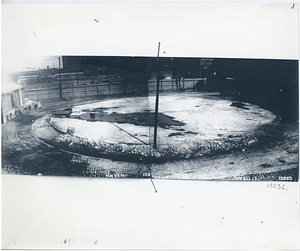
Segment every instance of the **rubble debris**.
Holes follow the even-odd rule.
[[[233,102],[229,105],[231,106],[243,109],[250,110],[248,109],[250,108],[246,107],[246,103],[245,102],[235,101],[237,102]]]
[[[93,140],[76,136],[70,134],[64,134],[55,139],[54,143],[65,149],[87,155],[97,157],[104,157],[112,159],[133,162],[165,162],[171,160],[185,159],[220,154],[233,151],[239,151],[244,150],[248,147],[252,147],[254,143],[259,141],[252,135],[241,135],[218,139],[213,141],[199,142],[188,142],[173,144],[167,144],[159,146],[155,149],[148,145],[130,145],[125,143],[121,144],[117,144],[102,142],[96,142]]]
[[[36,109],[41,108],[41,103],[40,101],[36,101],[30,100],[27,98],[25,98],[23,102],[22,107],[25,111],[27,111]]]
[[[52,112],[52,115],[59,116],[67,116],[71,114],[72,112],[72,108],[68,108],[61,110]]]

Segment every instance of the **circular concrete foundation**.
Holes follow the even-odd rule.
[[[60,116],[56,115],[51,118],[50,122],[53,127],[63,133],[58,137],[52,139],[53,143],[69,150],[95,156],[134,161],[160,159],[175,159],[195,157],[222,151],[230,151],[238,148],[254,146],[257,142],[255,132],[262,126],[272,123],[277,118],[274,114],[255,105],[246,103],[241,106],[232,106],[232,101],[207,94],[195,93],[182,93],[178,94],[169,94],[161,95],[159,101],[159,111],[157,149],[153,150],[155,96],[141,97],[130,97],[90,103],[72,107],[72,113],[67,116]]]

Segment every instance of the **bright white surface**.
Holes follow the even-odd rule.
[[[180,136],[170,137],[170,133],[179,133],[172,127],[168,129],[158,128],[158,144],[173,144],[179,141],[186,141],[190,143],[201,142],[205,140],[213,140],[232,135],[238,135],[251,133],[260,126],[271,122],[277,117],[269,111],[248,103],[246,106],[249,110],[229,106],[233,101],[215,98],[213,99],[201,94],[188,93],[188,94],[168,94],[160,96],[159,105],[159,112],[171,117],[178,121],[185,123],[185,125],[180,127],[187,131],[191,131],[199,134],[187,134]],[[52,122],[65,131],[71,126],[75,128],[75,135],[83,138],[87,138],[96,142],[141,144],[141,142],[124,132],[124,130],[137,137],[145,142],[149,141],[149,133],[153,132],[153,127],[143,126],[139,126],[127,123],[92,122],[83,120],[68,118],[52,118]],[[155,96],[144,97],[124,98],[98,102],[76,106],[72,108],[76,114],[84,110],[104,108],[107,114],[118,113],[118,114],[137,113],[142,113],[148,110],[154,113],[155,109]],[[121,130],[120,130],[112,124],[117,125]]]
[[[155,193],[150,180],[133,180],[89,178],[72,178],[58,177],[2,175],[2,248],[16,249],[21,248],[35,249],[50,248],[129,248],[168,248],[185,249],[189,248],[202,249],[217,248],[240,249],[294,249],[299,248],[299,192],[297,183],[285,183],[288,191],[267,188],[267,183],[263,182],[253,183],[241,182],[214,182],[154,180],[155,185],[158,192]]]

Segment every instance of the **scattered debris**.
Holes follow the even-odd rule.
[[[270,164],[265,163],[260,165],[260,166],[264,168],[268,168],[273,166]]]
[[[246,107],[246,103],[245,102],[235,101],[237,102],[232,102],[230,106],[231,106],[244,109],[249,110],[249,109],[250,108]]]
[[[172,133],[168,135],[168,137],[179,136],[181,136],[185,134],[183,133]]]
[[[133,162],[140,162],[142,157],[143,162],[147,163],[148,162],[152,163],[153,161],[164,162],[177,159],[183,159],[214,155],[234,151],[245,151],[248,146],[250,141],[257,140],[254,136],[238,135],[240,136],[233,136],[229,138],[221,138],[213,141],[199,142],[179,142],[175,144],[166,144],[158,147],[154,151],[151,146],[134,144],[130,145],[125,143],[121,144],[117,144],[101,142],[96,142],[93,140],[68,134],[64,134],[59,137],[53,142],[59,146],[59,147],[82,154],[97,157],[104,157],[112,159]],[[173,133],[177,136],[183,133]]]
[[[68,127],[67,130],[67,134],[73,135],[75,132],[75,128],[73,127]]]
[[[52,115],[59,116],[66,116],[71,114],[72,112],[72,108],[68,108],[61,110],[52,112]]]
[[[24,108],[22,109],[28,110],[26,111],[33,110],[39,108],[41,108],[41,102],[34,101],[30,100],[27,98],[25,98],[22,106]]]

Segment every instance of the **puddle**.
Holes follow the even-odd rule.
[[[80,118],[87,121],[96,121],[107,122],[122,123],[126,123],[143,126],[154,126],[155,117],[155,113],[153,112],[130,113],[126,114],[121,114],[113,112],[114,113],[106,114],[102,112],[88,112],[80,116]],[[165,115],[159,112],[158,117],[158,126],[162,128],[168,128],[172,126],[183,126],[186,124],[185,123],[175,120],[173,117]]]

